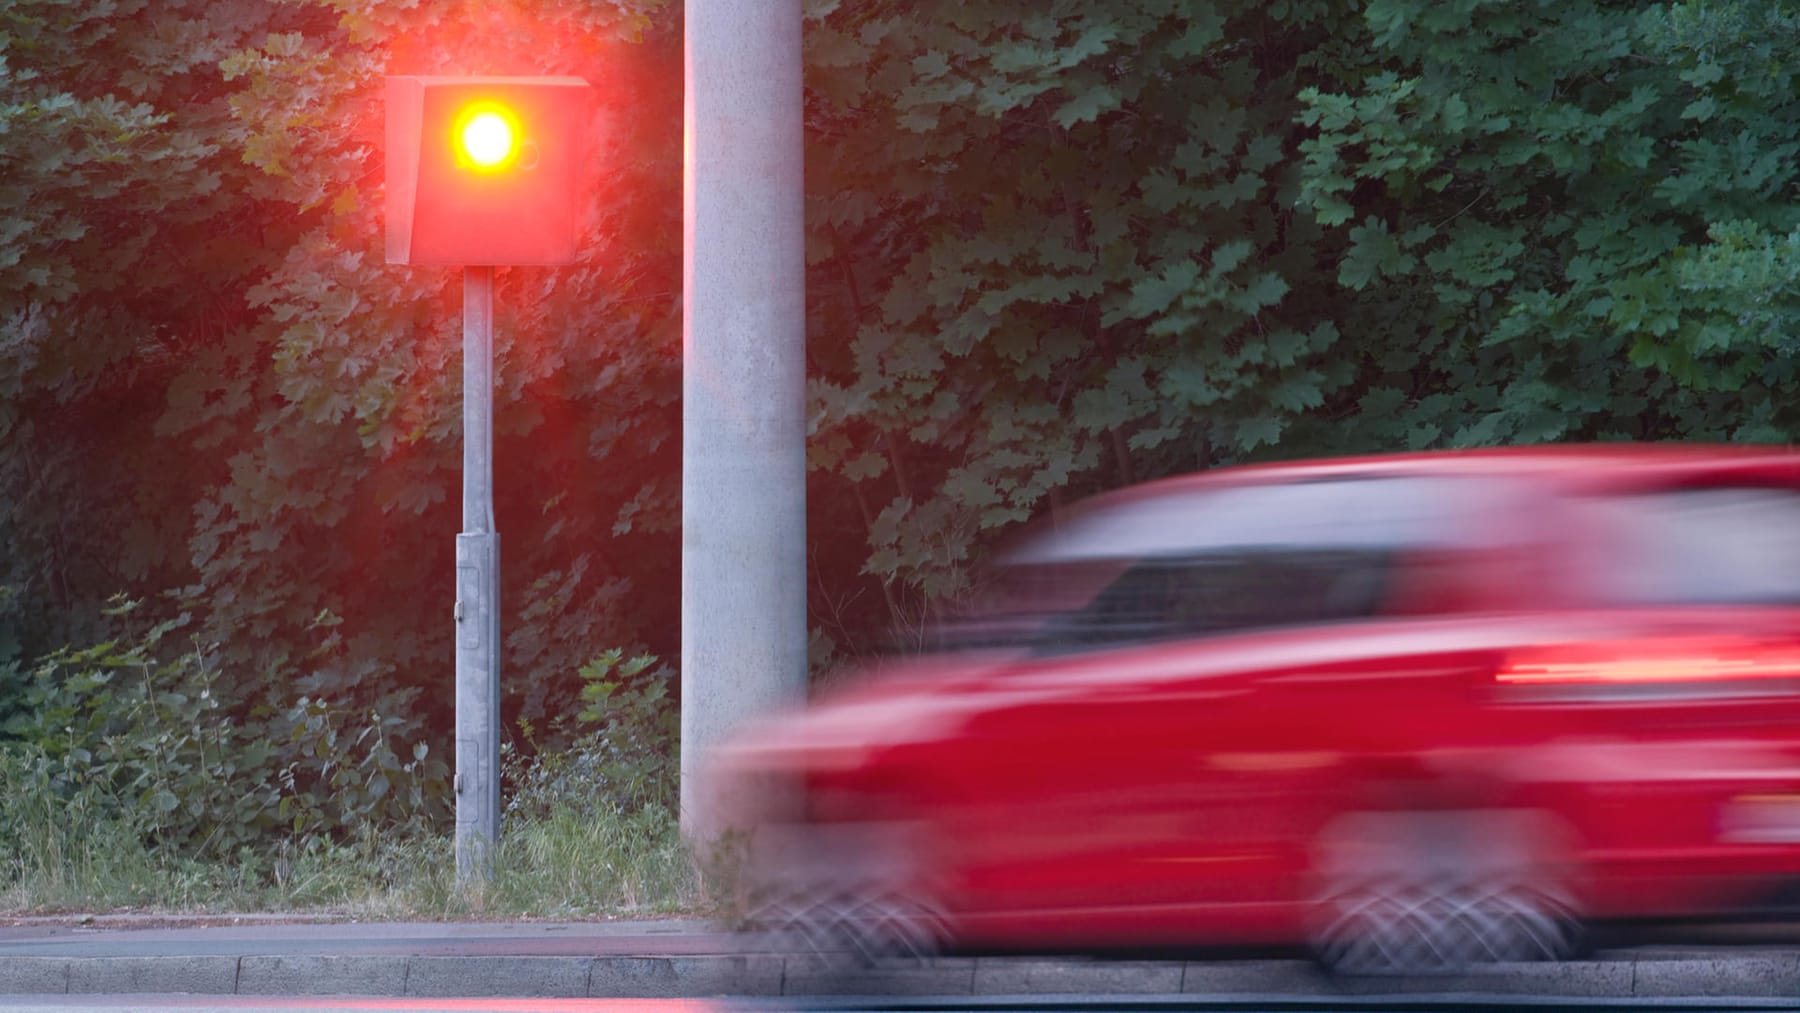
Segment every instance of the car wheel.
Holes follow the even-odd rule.
[[[770,833],[760,850],[754,850],[755,878],[765,899],[752,907],[748,921],[751,928],[778,951],[864,965],[899,959],[924,959],[937,953],[945,937],[946,920],[912,873],[917,866],[918,829],[891,823],[796,827],[788,834]]]
[[[1537,812],[1491,811],[1411,813],[1364,813],[1339,819],[1323,834],[1315,861],[1318,886],[1311,911],[1313,946],[1321,961],[1335,971],[1348,974],[1437,974],[1455,972],[1479,963],[1561,959],[1573,954],[1580,940],[1580,924],[1553,823]]]
[[[943,919],[932,905],[891,892],[824,890],[790,895],[766,904],[752,915],[751,924],[781,951],[806,955],[834,963],[849,962],[863,967],[885,962],[924,960],[936,954],[941,946]]]

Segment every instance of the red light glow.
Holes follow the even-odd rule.
[[[480,171],[491,172],[505,169],[515,161],[519,151],[519,128],[514,113],[497,103],[478,103],[469,107],[458,119],[453,132],[458,164]]]
[[[1594,647],[1557,656],[1547,651],[1537,657],[1516,658],[1496,673],[1499,682],[1520,685],[1563,684],[1657,684],[1800,678],[1800,651],[1750,644],[1730,644],[1681,642],[1663,643],[1656,642]]]

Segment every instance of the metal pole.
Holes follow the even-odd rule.
[[[714,824],[715,807],[699,779],[708,749],[748,715],[803,696],[806,676],[805,549],[804,300],[801,0],[687,0],[685,23],[684,311],[681,794],[683,832],[703,843],[725,827]]]
[[[459,885],[491,876],[491,851],[499,831],[499,538],[494,525],[492,483],[492,337],[493,267],[473,266],[464,268],[463,531],[456,540],[457,594],[456,698],[455,851]]]

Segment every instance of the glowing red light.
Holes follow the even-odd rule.
[[[520,149],[520,129],[517,117],[509,108],[493,102],[479,102],[468,106],[457,119],[453,132],[453,141],[459,165],[480,171],[489,172],[505,169],[515,161]]]
[[[513,151],[514,140],[511,128],[504,118],[495,113],[483,113],[474,117],[463,129],[462,140],[463,146],[471,161],[480,166],[491,167],[502,164]]]
[[[1672,639],[1629,643],[1607,644],[1534,652],[1534,656],[1514,658],[1496,674],[1497,681],[1517,685],[1548,684],[1650,684],[1732,682],[1743,680],[1800,679],[1800,651],[1768,645],[1696,638],[1688,640]]]

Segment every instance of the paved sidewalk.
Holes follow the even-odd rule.
[[[627,920],[596,922],[368,922],[283,916],[230,915],[183,918],[156,916],[102,916],[86,922],[67,918],[13,919],[0,923],[0,956],[41,956],[95,958],[166,956],[356,955],[369,956],[599,956],[735,954],[745,949],[737,936],[694,920]]]
[[[1101,960],[1033,958],[954,958],[850,972],[804,957],[758,952],[743,939],[693,921],[383,923],[325,922],[252,916],[179,920],[131,916],[80,923],[64,919],[16,919],[0,925],[0,994],[186,993],[260,995],[651,997],[874,995],[949,996],[1105,994],[1170,996],[1432,994],[1561,996],[1610,999],[1726,996],[1800,999],[1800,950],[1788,947],[1649,948],[1602,953],[1597,959],[1553,965],[1499,965],[1461,976],[1406,979],[1332,979],[1302,960]]]

